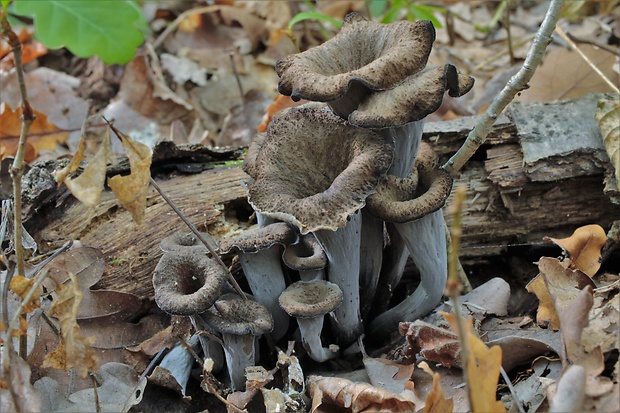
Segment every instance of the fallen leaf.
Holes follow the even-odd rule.
[[[620,99],[616,94],[613,98],[603,98],[598,101],[597,105],[597,109],[595,113],[595,118],[599,125],[604,142],[605,148],[613,166],[618,188],[620,191]]]
[[[452,398],[448,399],[445,394],[440,382],[440,377],[439,373],[434,373],[430,368],[426,362],[421,362],[419,367],[433,378],[432,388],[428,393],[425,400],[424,413],[453,413],[454,403]]]
[[[332,377],[310,376],[307,382],[308,389],[312,400],[311,413],[330,413],[344,408],[353,413],[389,412],[396,413],[402,413],[415,411],[415,404],[402,396],[371,385],[367,383],[356,383],[342,378]]]
[[[403,350],[403,355],[405,359],[415,360],[417,354],[429,361],[436,362],[446,367],[461,366],[461,348],[457,335],[451,331],[416,319],[416,321],[408,324],[405,335],[407,344]]]
[[[502,351],[499,346],[487,347],[474,332],[473,327],[472,319],[461,321],[465,326],[465,337],[461,338],[467,343],[468,353],[466,364],[467,384],[468,382],[470,404],[473,412],[492,412],[505,413],[506,409],[501,401],[497,401],[496,397],[497,387],[499,379],[502,356]],[[442,313],[450,324],[453,331],[458,331],[457,318],[455,314]]]
[[[562,47],[555,47],[550,49],[529,83],[529,88],[514,100],[526,102],[547,102],[557,100],[577,98],[589,93],[600,93],[611,92],[610,86],[594,73],[592,68],[575,52]],[[620,75],[612,68],[617,59],[615,55],[597,47],[585,44],[581,44],[579,48],[603,74],[615,84],[620,84]]]
[[[266,131],[268,126],[272,119],[275,114],[285,109],[301,105],[308,102],[304,100],[295,101],[289,96],[282,95],[278,95],[276,99],[268,106],[263,116],[262,121],[257,127],[257,131],[261,133]]]
[[[101,194],[105,187],[105,182],[107,163],[110,156],[110,140],[109,133],[106,129],[106,133],[100,145],[99,149],[95,155],[86,166],[81,174],[75,178],[71,178],[68,174],[74,172],[84,158],[84,152],[86,148],[85,138],[82,136],[78,149],[71,162],[68,166],[56,172],[56,179],[59,184],[64,183],[71,192],[73,196],[83,203],[86,207],[93,208],[99,204]]]
[[[257,126],[261,121],[270,98],[264,93],[256,89],[251,89],[245,94],[243,104],[230,107],[230,112],[226,116],[223,123],[221,132],[217,135],[216,146],[248,146],[256,132]]]
[[[274,379],[272,372],[267,371],[263,366],[252,366],[250,367],[246,367],[246,390],[242,392],[240,391],[235,391],[227,396],[227,400],[236,406],[241,409],[245,408],[247,405],[260,390]]]
[[[547,237],[543,238],[561,247],[572,261],[572,267],[581,270],[590,277],[594,276],[600,267],[601,263],[601,248],[605,245],[607,238],[604,229],[598,225],[589,225],[581,227],[574,231],[570,237],[561,239]]]
[[[12,277],[9,285],[10,290],[21,298],[24,299],[33,286],[34,284],[34,280],[19,275],[15,275],[17,276]],[[39,286],[26,305],[24,309],[25,314],[29,313],[33,311],[41,306],[40,297],[43,289]]]
[[[42,365],[43,368],[48,367],[65,370],[75,368],[78,375],[83,378],[86,378],[88,372],[97,370],[97,361],[94,355],[94,351],[91,346],[95,340],[93,337],[84,337],[81,333],[80,328],[76,320],[79,306],[83,295],[80,290],[76,279],[74,275],[70,274],[72,282],[67,285],[58,285],[56,289],[57,293],[57,297],[52,304],[50,311],[50,315],[54,315],[58,317],[60,325],[60,333],[61,337],[59,346],[55,351],[47,354]]]
[[[399,364],[394,361],[383,358],[373,358],[368,356],[362,346],[363,362],[371,384],[376,387],[380,387],[393,393],[400,394],[405,390],[405,385],[410,380],[415,368],[415,364]]]
[[[143,223],[146,207],[146,198],[148,191],[150,176],[150,167],[153,153],[150,147],[142,143],[134,141],[128,136],[112,127],[114,131],[121,140],[128,157],[130,165],[131,173],[125,176],[118,175],[108,178],[108,185],[121,203],[131,214],[134,221],[138,224]]]
[[[25,162],[31,162],[37,157],[39,152],[43,150],[54,150],[58,143],[64,143],[70,133],[61,129],[47,120],[47,116],[41,112],[34,111],[36,118],[30,128],[26,145],[28,147],[25,158]],[[22,125],[21,117],[22,113],[21,107],[13,111],[9,105],[4,102],[0,107],[0,154],[2,159],[16,154]]]
[[[40,397],[35,388],[30,382],[31,369],[24,359],[14,352],[10,356],[9,371],[2,371],[2,378],[5,382],[0,388],[0,411],[5,412],[36,412],[43,411]],[[10,382],[11,388],[15,395],[16,404],[9,390],[8,391],[6,381]]]

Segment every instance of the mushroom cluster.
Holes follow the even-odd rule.
[[[272,121],[266,132],[254,137],[243,167],[250,177],[247,186],[249,204],[255,210],[259,226],[239,236],[220,240],[219,253],[236,252],[253,297],[248,301],[226,293],[225,273],[203,271],[210,264],[205,251],[196,246],[191,236],[177,237],[172,244],[162,243],[166,251],[153,276],[158,306],[172,314],[190,315],[194,324],[219,332],[225,343],[224,351],[233,388],[243,387],[243,368],[255,360],[254,344],[258,335],[272,331],[273,340],[292,338],[291,331],[298,328],[303,346],[311,358],[320,362],[336,357],[338,350],[350,346],[365,332],[371,339],[396,330],[399,321],[412,321],[431,311],[440,301],[447,277],[446,246],[442,210],[453,183],[448,173],[441,169],[432,148],[421,140],[424,117],[438,109],[446,92],[455,98],[471,90],[473,79],[459,73],[453,65],[426,67],[436,32],[429,21],[378,24],[353,13],[346,16],[341,31],[323,45],[280,59],[276,65],[280,93],[314,102],[285,111]],[[416,291],[395,307],[387,309],[391,291],[399,281],[409,255],[419,270],[422,281]],[[215,295],[205,299],[208,281],[219,285]],[[325,315],[329,315],[330,336],[323,329]],[[175,260],[187,262],[191,270],[182,270]],[[182,304],[171,306],[172,297]],[[189,303],[201,305],[190,310]]]

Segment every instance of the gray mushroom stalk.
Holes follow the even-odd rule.
[[[269,311],[261,304],[251,300],[242,298],[234,294],[225,294],[216,301],[212,310],[201,315],[206,324],[214,331],[221,333],[227,366],[233,390],[243,390],[245,386],[245,368],[256,364],[256,338],[271,331],[273,327],[273,320]]]
[[[279,298],[280,305],[288,314],[297,319],[302,339],[302,344],[312,359],[318,362],[323,362],[333,358],[338,354],[339,346],[331,345],[326,348],[322,346],[321,336],[324,320],[324,315],[330,313],[343,302],[343,293],[337,285],[324,280],[313,280],[311,281],[300,281],[292,284],[283,292]]]
[[[399,179],[395,177],[388,177],[378,188],[377,193],[369,197],[367,206],[370,212],[393,224],[406,245],[413,260],[420,273],[421,281],[417,289],[399,304],[376,317],[369,325],[369,335],[384,334],[397,328],[399,321],[411,321],[432,311],[441,300],[447,279],[447,255],[444,218],[441,209],[452,187],[452,180],[448,173],[438,167],[437,159],[430,146],[423,144],[417,164],[418,184],[415,186],[415,179]]]
[[[359,250],[361,221],[356,213],[364,206],[366,197],[371,194],[391,164],[393,153],[392,143],[385,140],[370,130],[352,127],[328,110],[304,107],[292,108],[272,123],[267,131],[267,135],[253,162],[252,171],[254,180],[248,183],[249,202],[259,214],[296,225],[302,234],[314,233],[328,258],[327,279],[341,287],[345,298],[343,304],[334,312],[339,345],[350,345],[363,332],[359,310]]]
[[[288,328],[289,322],[289,316],[279,307],[278,298],[281,292],[286,288],[286,284],[281,262],[282,246],[297,242],[298,234],[295,228],[289,224],[282,222],[275,222],[264,226],[246,231],[239,236],[220,240],[220,250],[224,253],[235,250],[249,286],[256,300],[269,310],[274,320],[273,338],[277,340],[284,336]]]

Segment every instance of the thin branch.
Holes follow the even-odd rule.
[[[189,228],[194,234],[206,247],[218,264],[224,268],[228,276],[230,282],[236,291],[242,298],[247,299],[245,294],[228,268],[216,252],[192,223],[187,218],[171,199],[166,195],[153,178],[149,178],[151,184],[174,211]]]
[[[548,10],[537,34],[521,68],[508,82],[481,118],[479,122],[469,134],[465,142],[443,167],[452,175],[455,175],[485,141],[487,136],[498,117],[513,99],[517,93],[527,88],[529,82],[542,59],[544,51],[551,40],[551,36],[559,17],[564,0],[551,0]]]
[[[620,89],[613,83],[607,77],[578,47],[563,30],[559,25],[556,25],[556,30],[558,34],[563,40],[567,42],[571,49],[575,51],[606,84],[616,93],[620,94]]]

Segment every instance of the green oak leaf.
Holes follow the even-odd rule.
[[[44,0],[15,0],[13,5],[15,14],[34,17],[35,37],[50,49],[65,47],[78,57],[99,56],[104,63],[111,64],[117,63],[121,64],[129,62],[144,39],[141,29],[145,27],[146,23],[139,7],[131,1],[117,0]]]

